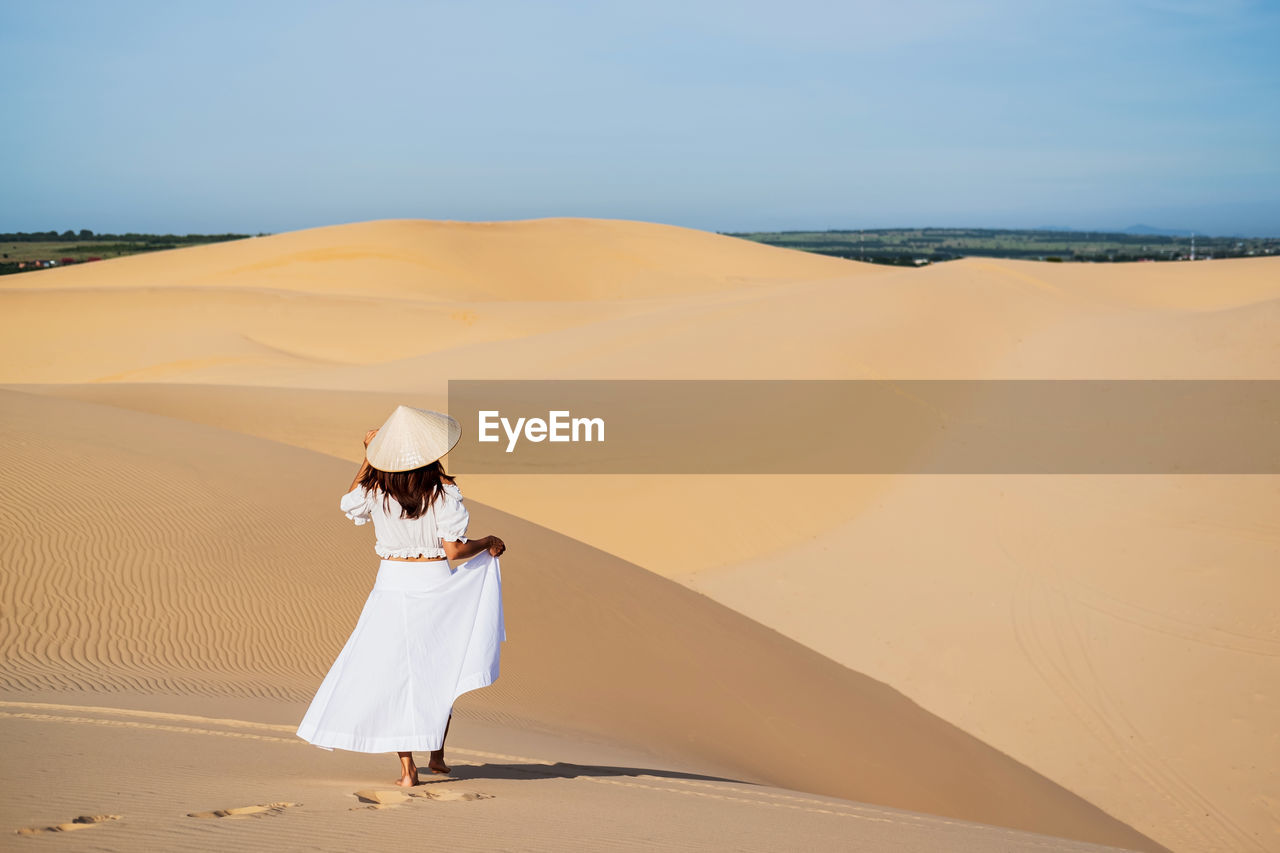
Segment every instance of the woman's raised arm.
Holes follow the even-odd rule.
[[[352,491],[357,485],[370,467],[366,456],[362,460],[361,465],[352,482],[349,487],[348,492]],[[366,451],[370,442],[379,430],[376,428],[368,431],[364,439],[364,444]]]

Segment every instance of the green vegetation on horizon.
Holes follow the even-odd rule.
[[[254,235],[236,234],[202,235],[97,234],[87,229],[77,231],[64,231],[0,233],[0,275],[37,270],[49,266],[60,266],[147,252],[247,238]]]
[[[886,264],[912,266],[972,256],[978,256],[1064,262],[1162,261],[1190,259],[1192,247],[1191,237],[1144,234],[1029,229],[902,228],[892,229],[760,232],[718,232],[731,236],[782,247],[844,258]],[[1199,237],[1195,238],[1195,259],[1203,259],[1280,254],[1280,238]]]

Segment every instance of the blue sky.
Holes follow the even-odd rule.
[[[0,78],[7,115],[0,133],[0,231],[66,229],[192,233],[277,231],[380,218],[488,220],[581,216],[645,220],[719,231],[940,226],[1121,228],[1138,223],[1216,234],[1280,234],[1280,4],[1231,0],[916,2],[706,1],[578,2],[81,2],[0,0]]]

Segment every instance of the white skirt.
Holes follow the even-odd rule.
[[[440,748],[456,696],[493,683],[499,676],[500,642],[506,639],[502,604],[499,560],[484,550],[451,570],[447,561],[381,561],[375,583],[353,631],[317,691],[296,734],[317,747],[361,752],[428,751]]]

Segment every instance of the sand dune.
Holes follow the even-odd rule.
[[[398,402],[443,409],[450,378],[1277,378],[1280,264],[1269,258],[1185,264],[1058,264],[968,259],[921,269],[893,269],[811,256],[668,226],[595,220],[536,220],[516,223],[362,223],[9,277],[0,288],[1,381],[21,389],[193,422],[218,442],[232,432],[350,460],[358,460],[358,437]],[[675,491],[661,477],[467,477],[466,493],[521,524],[530,522],[624,561],[698,590],[844,666],[877,679],[937,716],[1175,850],[1265,850],[1277,840],[1275,697],[1257,686],[1276,682],[1280,627],[1263,603],[1275,600],[1280,491],[1269,478],[787,477],[780,504],[762,503],[735,477],[685,478]],[[167,661],[143,681],[101,683],[100,690],[236,691],[280,702],[284,665],[254,651],[216,679]],[[656,539],[642,519],[659,496],[673,517],[697,519]],[[577,729],[634,741],[655,733],[582,717]],[[249,618],[231,610],[214,618],[191,615],[163,630],[200,637],[201,625]],[[555,716],[573,711],[540,704],[534,693],[496,697]],[[20,656],[32,672],[62,672],[45,650]],[[797,769],[795,777],[760,776],[811,791],[820,775]],[[139,462],[128,454],[114,463],[123,479]],[[175,472],[165,480],[194,489],[192,472]],[[312,627],[332,631],[345,620],[331,613]],[[272,554],[268,531],[245,533]],[[56,689],[58,675],[24,686]],[[251,585],[247,600],[278,593]],[[115,658],[137,665],[126,642]],[[69,662],[76,679],[94,674]]]
[[[1276,782],[1276,747],[1266,739],[1280,711],[1268,688],[1280,674],[1280,634],[1276,633],[1274,601],[1280,600],[1280,579],[1275,575],[1280,495],[1274,477],[957,477],[907,479],[849,523],[790,549],[789,559],[807,568],[778,585],[776,560],[766,557],[681,578],[684,582],[853,668],[893,684],[924,706],[1052,777],[1095,802],[1126,803],[1133,814],[1159,815],[1171,827],[1180,815],[1200,815],[1179,824],[1177,849],[1262,849],[1274,821],[1266,798]],[[1256,792],[1250,800],[1231,795],[1238,784]]]
[[[390,310],[383,300],[300,292],[310,278],[300,275],[297,290],[258,291],[63,287],[0,287],[0,327],[9,342],[0,382],[171,382],[445,394],[447,379],[480,378],[1271,378],[1278,360],[1272,332],[1280,315],[1279,285],[1257,272],[1259,258],[1216,262],[1201,275],[1207,296],[1194,308],[1175,275],[1166,307],[1135,306],[1159,288],[1142,279],[1132,288],[1121,279],[1079,288],[1073,281],[1052,282],[1061,265],[1047,263],[1037,279],[1016,265],[996,275],[991,262],[969,259],[924,269],[866,274],[854,261],[847,276],[776,283],[729,291],[692,289],[681,298],[584,302],[399,302]],[[514,262],[507,272],[514,292],[533,289]],[[86,275],[113,262],[61,270]],[[391,317],[396,334],[370,333]],[[1152,264],[1088,265],[1106,271],[1110,266],[1152,268]]]
[[[546,301],[650,298],[739,289],[745,286],[795,280],[883,274],[886,268],[840,260],[669,225],[622,220],[561,218],[506,222],[441,222],[417,220],[385,220],[303,230],[264,237],[124,257],[99,264],[42,270],[5,285],[17,289],[164,289],[274,290],[402,301]]]
[[[160,693],[306,701],[353,624],[376,565],[367,536],[343,523],[333,501],[352,467],[330,457],[214,428],[77,401],[3,391],[4,455],[13,477],[4,483],[4,598],[9,608],[0,645],[5,694],[69,691]],[[929,813],[1137,848],[1156,849],[1138,834],[1088,803],[923,710],[905,697],[668,580],[496,510],[473,504],[473,525],[501,532],[513,551],[505,573],[509,639],[499,684],[466,697],[484,720],[513,721],[525,718],[645,746],[656,755],[704,762],[743,779]],[[281,514],[298,520],[281,531]],[[58,525],[32,522],[58,516]]]

